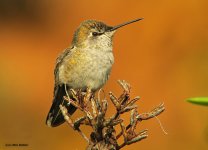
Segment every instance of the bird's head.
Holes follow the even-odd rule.
[[[114,34],[117,29],[124,26],[143,19],[144,18],[139,18],[119,25],[113,26],[109,26],[102,22],[94,20],[87,20],[81,23],[77,30],[75,31],[74,36],[72,41],[72,45],[79,47],[79,46],[83,47],[91,45],[111,46],[112,44],[112,38]]]

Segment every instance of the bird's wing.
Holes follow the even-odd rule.
[[[50,110],[49,111],[46,121],[46,124],[52,127],[58,126],[59,125],[65,122],[65,120],[62,114],[61,115],[60,107],[59,109],[60,104],[61,104],[67,108],[69,114],[73,114],[75,112],[76,108],[74,106],[70,105],[68,105],[68,102],[63,99],[63,95],[64,97],[66,95],[65,86],[64,84],[60,84],[59,81],[59,68],[63,61],[66,56],[70,55],[71,51],[74,48],[72,47],[73,48],[68,48],[63,51],[59,56],[56,61],[56,64],[54,72],[55,78],[54,95],[53,102]],[[70,87],[67,87],[67,91],[68,89]]]
[[[68,54],[69,56],[71,52],[74,47],[69,47],[71,48],[67,48],[57,57],[54,71],[55,79],[56,84],[58,81],[57,82],[58,78],[58,74],[59,68],[62,63],[64,59]]]
[[[59,68],[62,63],[64,59],[68,54],[69,56],[71,52],[74,47],[69,47],[71,48],[67,48],[57,57],[54,71],[55,82],[54,89],[54,98],[58,90],[57,87],[58,89],[59,78],[59,74],[58,76],[59,70]]]

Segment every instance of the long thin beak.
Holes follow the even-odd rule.
[[[145,19],[143,18],[139,18],[137,19],[123,23],[119,25],[114,26],[107,31],[111,31],[110,32],[115,30],[119,28],[127,25],[132,23]]]

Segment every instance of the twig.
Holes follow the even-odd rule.
[[[160,114],[165,110],[164,104],[163,103],[161,104],[148,113],[142,113],[141,115],[137,115],[136,118],[140,123],[142,120],[147,120],[159,115]],[[117,140],[122,134],[121,132],[116,136]],[[128,126],[127,124],[126,130],[128,130],[131,126],[131,124],[129,124]]]
[[[71,127],[75,130],[89,143],[89,140],[86,136],[79,128],[80,127],[75,128],[74,125],[73,121],[72,120],[67,113],[67,111],[66,107],[65,107],[61,105],[59,106],[63,116],[64,116],[64,118],[66,121],[70,126]]]
[[[137,124],[143,120],[147,120],[157,116],[163,112],[165,108],[163,103],[158,106],[151,111],[147,113],[137,113],[137,107],[136,103],[141,97],[136,97],[132,99],[130,97],[130,88],[131,90],[130,84],[123,80],[119,80],[118,83],[123,89],[123,93],[117,97],[113,92],[109,92],[109,97],[115,108],[116,112],[109,117],[105,115],[108,108],[108,102],[106,99],[105,94],[103,99],[101,99],[100,94],[102,90],[101,88],[98,92],[98,97],[93,96],[95,95],[89,88],[86,93],[83,93],[79,90],[76,91],[70,88],[71,95],[73,99],[73,101],[69,95],[65,86],[65,89],[67,94],[67,98],[65,95],[64,99],[84,113],[85,115],[73,121],[70,116],[67,112],[67,110],[63,105],[59,105],[64,118],[71,128],[78,132],[88,143],[87,150],[92,150],[96,149],[101,150],[107,150],[111,149],[114,150],[118,150],[124,147],[124,146],[132,144],[147,138],[147,131],[146,129],[136,134],[136,130]],[[90,135],[90,139],[88,139],[84,133],[80,129],[80,125],[87,125],[92,127],[92,131]],[[121,119],[122,114],[126,113],[131,111],[130,116],[130,122],[126,127],[125,125],[122,118]],[[115,126],[120,125],[122,131],[116,136]],[[117,139],[123,136],[123,143],[119,144]],[[159,123],[164,132],[165,132],[160,122]]]

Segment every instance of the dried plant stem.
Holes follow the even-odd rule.
[[[70,115],[67,113],[67,109],[64,106],[60,105],[61,111],[65,119],[69,126],[79,133],[88,143],[87,150],[118,150],[124,147],[124,146],[132,144],[147,138],[147,131],[146,129],[137,133],[135,132],[137,124],[143,120],[147,120],[157,116],[163,112],[165,108],[163,103],[158,106],[151,111],[147,113],[143,113],[139,114],[137,111],[137,106],[135,103],[141,98],[137,97],[130,99],[130,90],[131,88],[129,84],[123,80],[119,80],[118,83],[123,88],[123,92],[118,98],[111,92],[109,93],[109,97],[115,108],[116,108],[116,112],[110,117],[106,117],[106,112],[108,107],[108,103],[106,99],[100,99],[100,93],[104,90],[99,90],[97,99],[89,88],[87,92],[83,94],[80,90],[76,91],[72,89],[70,91],[72,96],[74,100],[70,99],[68,92],[66,97],[63,98],[68,101],[68,102],[78,109],[83,112],[84,116],[78,118],[74,121],[72,120]],[[80,125],[86,125],[91,126],[93,130],[90,135],[90,139],[88,139],[86,135],[79,129]],[[130,122],[126,127],[124,124],[121,115],[128,112],[132,112],[130,114]],[[115,126],[120,125],[121,130],[116,136]],[[117,140],[121,137],[123,135],[123,143],[119,144]]]
[[[73,121],[72,120],[67,113],[67,111],[66,107],[65,107],[61,105],[60,104],[60,109],[64,117],[64,118],[69,125],[75,130],[89,143],[89,140],[86,136],[79,128],[80,127],[75,127]]]

